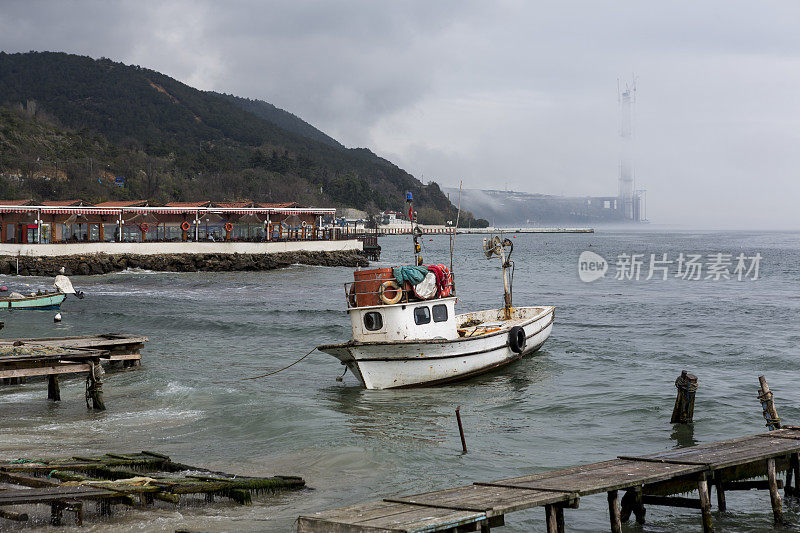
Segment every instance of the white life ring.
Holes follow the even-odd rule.
[[[402,299],[403,292],[399,284],[394,280],[387,280],[381,284],[379,291],[379,296],[382,302],[388,305],[396,304]],[[391,298],[385,295],[387,291],[395,291],[395,296]]]

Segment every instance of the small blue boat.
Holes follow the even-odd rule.
[[[54,291],[46,292],[37,291],[26,296],[17,292],[12,292],[8,296],[0,297],[0,310],[5,309],[9,310],[20,309],[34,309],[38,310],[49,309],[59,309],[68,294],[73,294],[81,300],[83,297],[83,293],[75,290],[68,277],[60,274],[56,276],[53,286]]]
[[[57,291],[55,292],[37,294],[30,296],[19,295],[15,293],[8,297],[4,297],[0,298],[0,309],[6,309],[10,310],[19,309],[59,309],[61,304],[66,299],[66,294]]]

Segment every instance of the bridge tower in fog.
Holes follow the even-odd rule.
[[[618,207],[627,220],[641,220],[639,195],[635,194],[634,185],[635,176],[633,162],[633,112],[636,99],[636,85],[634,77],[629,84],[625,82],[623,87],[618,79],[619,129],[620,147]]]

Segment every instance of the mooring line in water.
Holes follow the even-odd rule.
[[[261,375],[252,377],[245,378],[243,379],[252,380],[259,379],[273,375],[283,371],[291,367],[300,362],[313,353],[317,349],[315,347],[301,358],[286,366],[278,370]]]

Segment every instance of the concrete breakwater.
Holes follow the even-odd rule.
[[[257,271],[281,268],[294,264],[355,267],[369,265],[368,261],[360,250],[346,250],[342,251],[303,251],[261,254],[217,253],[145,255],[135,254],[107,254],[73,255],[53,257],[15,256],[0,256],[0,274],[6,275],[39,276],[55,276],[63,266],[66,275],[82,275],[103,274],[133,268],[157,271],[180,272],[211,271]]]

